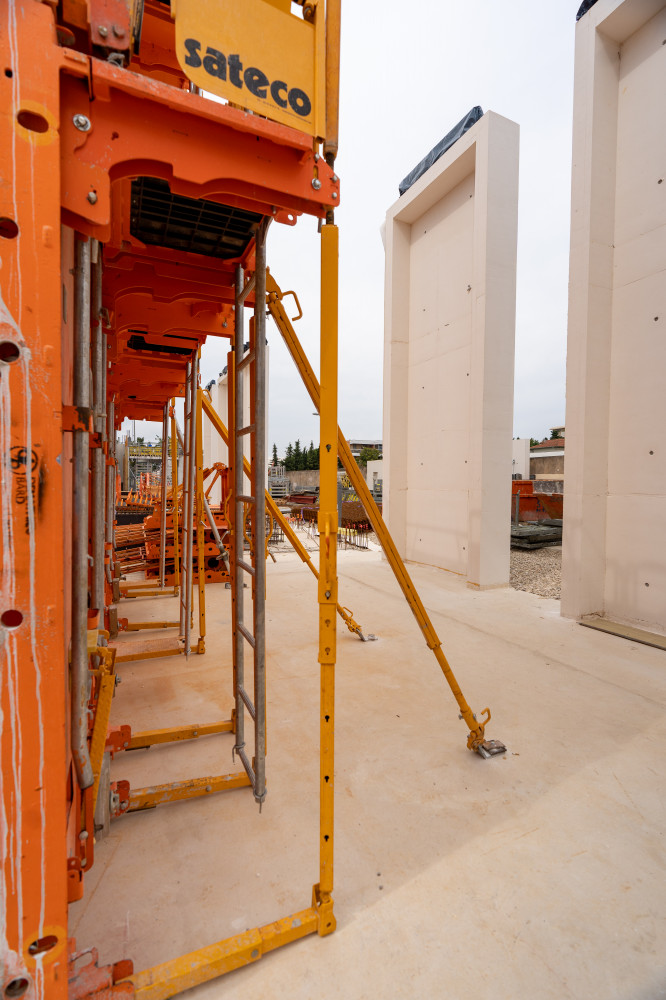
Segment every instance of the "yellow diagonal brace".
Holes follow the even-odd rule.
[[[485,726],[490,718],[490,710],[484,709],[485,718],[482,722],[476,719],[464,696],[441,647],[441,642],[392,539],[358,465],[354,459],[346,439],[338,426],[337,432],[338,455],[364,508],[402,591],[422,631],[428,647],[432,650],[459,706],[461,715],[470,729],[467,744],[469,748],[478,751],[485,741]],[[320,385],[308,360],[282,304],[282,291],[269,271],[267,275],[267,302],[268,308],[298,369],[315,408],[320,411]]]
[[[274,519],[279,525],[292,546],[301,559],[308,567],[316,579],[319,580],[319,573],[308,552],[295,532],[276,504],[269,492],[266,490],[266,503]],[[209,400],[204,393],[203,398],[203,410],[210,420],[224,442],[228,445],[228,431]],[[352,612],[338,603],[337,611],[351,633],[362,636],[361,626],[354,620]],[[251,471],[250,463],[244,457],[244,470],[249,478]]]

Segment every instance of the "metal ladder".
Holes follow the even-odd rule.
[[[266,531],[265,476],[267,464],[266,443],[266,235],[269,220],[262,220],[256,235],[256,263],[254,276],[245,283],[243,266],[239,265],[236,270],[235,303],[235,324],[231,410],[233,433],[229,451],[232,468],[233,516],[232,547],[232,600],[235,730],[236,739],[232,754],[238,754],[252,785],[255,799],[261,806],[266,796],[265,763],[266,749],[265,608],[266,580]],[[243,312],[246,298],[253,290],[255,295],[254,329],[250,331],[250,351],[243,357],[244,331]],[[252,578],[252,632],[244,620],[244,586],[246,574]],[[248,434],[250,438],[251,462],[251,494],[244,493],[244,440]],[[245,710],[254,722],[254,758],[250,762],[245,747]],[[253,699],[245,687],[245,644],[252,650],[253,668]],[[245,504],[251,511],[251,562],[246,562],[244,546]],[[244,426],[244,370],[249,369],[250,393],[250,422]]]

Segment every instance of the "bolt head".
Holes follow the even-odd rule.
[[[333,191],[335,192],[332,192],[332,199],[335,200],[338,198],[337,192]]]
[[[72,120],[74,125],[77,130],[84,132],[88,132],[91,128],[91,122],[89,118],[85,115],[81,114],[75,114]]]
[[[87,200],[88,200],[90,204],[96,204],[98,197],[95,191],[90,191],[87,196]]]
[[[339,179],[337,175],[337,174],[334,173],[332,176],[332,181],[335,183],[337,183]]]
[[[312,181],[312,185],[313,189],[318,190],[321,188],[321,183],[318,178],[314,178]]]
[[[125,29],[121,26],[114,24],[113,27],[113,33],[115,37],[120,38],[124,37],[125,33]]]
[[[211,791],[212,793],[212,787],[211,785],[207,785],[206,788],[206,792],[210,793]]]
[[[105,25],[101,25],[98,27],[98,31],[99,35],[103,38],[106,38],[108,35],[108,29]]]
[[[315,162],[318,162],[320,158],[320,154],[319,153],[315,153],[314,156]]]

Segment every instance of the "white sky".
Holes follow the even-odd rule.
[[[384,255],[379,229],[389,206],[398,198],[398,183],[476,103],[518,122],[521,128],[514,436],[542,438],[564,419],[574,33],[579,0],[557,0],[553,2],[481,0],[425,0],[411,4],[389,0],[343,1],[340,131],[340,152],[335,168],[341,179],[341,206],[335,217],[340,229],[340,321],[339,422],[347,438],[382,438]],[[295,328],[314,367],[318,370],[319,306],[319,241],[315,219],[301,217],[294,228],[272,224],[268,239],[268,264],[283,290],[296,289],[305,313]],[[270,347],[269,444],[276,442],[281,456],[289,441],[318,442],[318,420],[273,322],[267,322]],[[217,376],[226,363],[226,342],[209,339],[202,354],[202,384]],[[157,426],[137,424],[137,433],[150,437]]]

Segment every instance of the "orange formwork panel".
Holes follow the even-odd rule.
[[[116,982],[131,973],[131,964],[74,966],[67,930],[67,902],[81,897],[94,857],[93,799],[100,782],[98,758],[107,718],[98,714],[101,685],[99,633],[119,582],[113,543],[113,515],[116,499],[115,433],[126,416],[159,420],[168,401],[186,392],[185,368],[209,335],[233,338],[239,276],[254,281],[256,233],[269,219],[292,225],[302,213],[328,220],[339,199],[339,181],[330,162],[318,155],[322,140],[231,105],[214,102],[192,92],[174,53],[174,25],[168,4],[150,0],[6,0],[0,6],[0,435],[2,439],[2,513],[0,627],[0,728],[3,936],[0,942],[5,997],[54,1000],[96,994],[130,996],[142,983]],[[182,209],[214,220],[186,239],[166,223]],[[103,596],[88,623],[85,599],[95,592]],[[87,551],[88,535],[98,546],[94,567],[87,567]],[[97,772],[93,775],[89,751],[94,730]],[[256,306],[253,290],[248,286],[243,305]],[[88,393],[88,366],[93,368],[93,394]],[[219,242],[210,236],[218,224],[224,232]],[[76,565],[81,586],[71,586]],[[319,923],[314,909],[308,932]]]
[[[15,3],[2,3],[0,10],[0,409],[2,508],[0,639],[2,729],[0,751],[3,778],[0,804],[3,845],[0,894],[5,912],[2,948],[4,996],[47,996],[52,1000],[64,1000],[67,994],[67,827],[68,725],[64,684],[69,629],[64,587],[66,569],[63,545],[52,542],[61,539],[71,511],[65,489],[61,412],[71,390],[61,354],[68,355],[61,333],[61,288],[59,56],[51,8],[32,3],[28,19]]]

